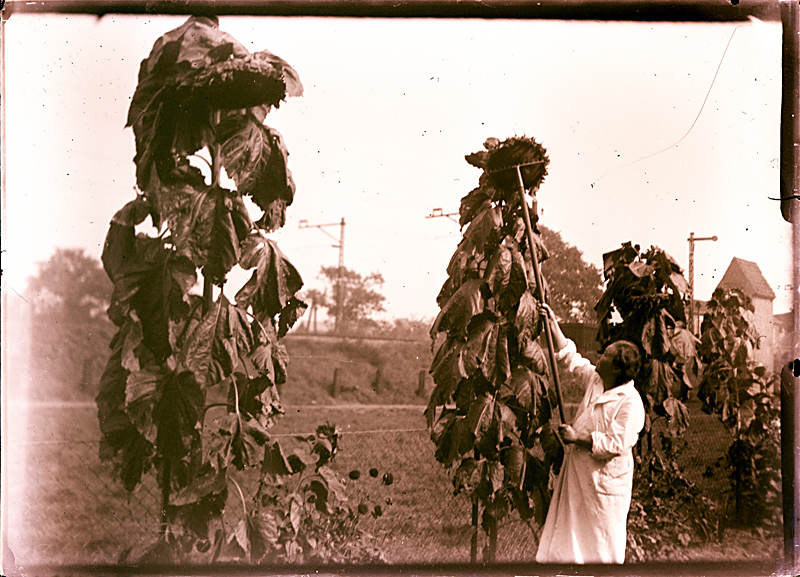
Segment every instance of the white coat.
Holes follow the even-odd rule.
[[[602,380],[591,363],[577,353],[574,342],[569,342],[556,356],[561,367],[579,376],[587,389],[577,412],[573,427],[581,438],[590,433],[592,440],[592,451],[574,444],[567,445],[561,470],[555,486],[536,556],[538,563],[623,563],[625,556],[627,516],[631,498],[634,463],[632,452],[645,421],[645,411],[640,397],[632,381],[604,392]]]

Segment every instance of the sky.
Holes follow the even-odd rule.
[[[791,310],[791,226],[780,217],[779,197],[780,31],[779,23],[711,24],[616,23],[559,21],[285,18],[220,17],[220,26],[253,51],[269,49],[297,69],[306,91],[302,97],[289,99],[265,121],[284,135],[297,191],[284,228],[272,236],[311,287],[320,288],[319,267],[337,265],[337,243],[314,225],[338,238],[340,219],[345,218],[344,264],[362,274],[381,272],[387,317],[432,318],[438,310],[435,300],[460,237],[459,225],[447,218],[425,218],[435,210],[457,212],[460,199],[476,186],[480,171],[466,163],[464,155],[480,150],[488,137],[531,136],[543,144],[550,158],[548,175],[538,194],[541,224],[555,230],[600,268],[603,254],[626,242],[663,248],[688,270],[689,234],[720,239],[695,244],[695,297],[708,299],[734,256],[756,262],[776,294],[775,313]],[[134,195],[134,137],[125,122],[140,63],[159,36],[183,23],[186,17],[46,15],[15,14],[5,23],[5,176],[2,247],[4,289],[24,294],[26,279],[59,247],[78,247],[99,258],[110,218]]]

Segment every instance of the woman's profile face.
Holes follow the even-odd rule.
[[[596,372],[600,375],[605,385],[606,390],[612,387],[616,384],[616,379],[620,372],[620,370],[615,367],[613,361],[617,354],[618,345],[617,343],[613,343],[606,348],[606,349],[599,359],[595,368]]]

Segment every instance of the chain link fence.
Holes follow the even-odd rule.
[[[4,462],[12,464],[5,489],[8,500],[8,543],[18,566],[115,563],[124,549],[150,544],[159,534],[160,498],[154,472],[146,474],[141,485],[130,495],[123,487],[111,464],[98,459],[98,442],[87,432],[96,427],[94,407],[86,406],[81,410],[51,410],[46,414],[28,418],[28,425],[3,442]],[[371,419],[385,422],[383,427],[360,428],[346,409],[340,409],[335,422],[342,434],[333,468],[346,480],[349,499],[383,506],[383,516],[362,515],[362,528],[374,536],[389,563],[429,564],[469,562],[472,531],[470,501],[462,495],[454,495],[450,475],[434,458],[434,446],[424,425],[422,406],[401,408],[361,407],[360,412],[369,411]],[[717,499],[728,481],[703,475],[709,465],[725,454],[731,438],[716,418],[694,411],[690,428],[697,439],[691,454],[683,455],[681,464],[687,476],[711,499]],[[531,528],[514,513],[499,524],[497,562],[527,562],[535,559],[536,541]],[[234,527],[243,514],[239,497],[231,493],[224,521]],[[257,471],[236,472],[247,497],[253,497],[257,488]],[[276,427],[276,438],[308,433],[314,428],[290,423]],[[419,426],[393,428],[404,409],[419,421]],[[388,486],[380,482],[384,473],[391,473],[395,481]],[[357,481],[350,480],[347,473],[356,468],[362,473]],[[320,408],[318,422],[324,422],[332,409],[326,414]],[[367,474],[372,467],[378,470],[377,478]]]

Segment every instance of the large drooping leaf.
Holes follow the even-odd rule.
[[[199,539],[212,541],[216,538],[214,528],[221,524],[228,493],[227,481],[225,471],[215,469],[208,461],[200,469],[191,483],[179,491],[171,498],[171,502],[167,510],[167,516],[173,523],[178,524],[187,529]],[[208,551],[209,555],[213,555],[213,551]]]
[[[474,433],[470,430],[470,426],[465,416],[449,414],[443,419],[443,425],[441,428],[441,434],[437,435],[436,441],[437,447],[435,455],[436,459],[446,467],[450,466],[458,459],[469,452],[474,447]]]
[[[500,295],[508,285],[511,276],[512,258],[511,250],[502,242],[490,258],[488,262],[484,278],[485,278],[490,293],[496,297]]]
[[[251,277],[236,295],[236,303],[243,308],[252,307],[254,316],[260,320],[271,319],[289,305],[294,306],[292,298],[303,287],[303,281],[296,269],[282,253],[275,242],[257,232],[247,237],[243,244],[240,266],[245,269],[255,269]]]
[[[541,330],[539,315],[539,303],[529,290],[521,295],[516,312],[514,322],[520,349],[524,350],[538,337]]]
[[[201,445],[200,434],[202,427],[201,420],[205,413],[205,393],[191,371],[172,372],[164,381],[160,397],[152,412],[152,420],[158,428],[157,445],[158,453],[163,460],[168,461],[172,487],[182,488],[191,483],[200,464],[201,458]]]
[[[605,279],[611,279],[614,275],[615,269],[626,265],[634,261],[639,256],[639,245],[634,246],[629,242],[625,242],[621,248],[604,254],[603,259],[604,264],[603,269]]]
[[[702,342],[687,329],[682,327],[676,327],[673,332],[670,344],[670,349],[680,362],[685,363],[696,357],[697,351],[697,346]]]
[[[470,241],[477,252],[483,253],[490,242],[497,243],[499,240],[500,229],[503,224],[502,213],[499,207],[485,207],[471,222],[464,233],[464,239]]]
[[[154,364],[129,374],[126,382],[125,397],[126,411],[135,427],[150,443],[155,444],[158,432],[158,428],[153,419],[153,411],[163,392],[163,384],[171,375],[170,371],[164,366]]]
[[[153,452],[153,446],[136,427],[126,411],[126,388],[129,371],[123,368],[121,360],[123,344],[129,326],[123,326],[111,342],[112,352],[100,381],[98,394],[96,398],[101,435],[100,448],[99,452],[101,459],[110,459],[117,455],[120,462],[120,475],[126,490],[133,491],[140,481],[143,473],[149,469]]]
[[[463,344],[453,339],[447,339],[438,349],[431,367],[435,385],[430,397],[425,413],[429,428],[433,426],[434,417],[437,407],[443,406],[449,402],[459,383],[468,376],[463,363],[461,351]]]
[[[240,470],[246,467],[259,465],[264,455],[264,446],[269,440],[269,435],[267,431],[257,420],[234,413],[230,413],[218,419],[218,436],[211,443],[213,452],[220,455],[225,467],[232,465]]]
[[[492,437],[487,439],[489,444],[496,444],[498,441],[497,436],[497,425],[494,415],[495,404],[493,399],[488,396],[483,396],[471,402],[466,420],[466,426],[475,439],[475,444],[478,445],[485,441],[485,438]]]
[[[434,335],[439,332],[447,332],[454,335],[464,333],[473,317],[482,312],[484,307],[484,301],[481,289],[483,279],[470,279],[463,283],[442,308],[431,329],[431,334]]]
[[[672,386],[675,381],[675,374],[669,363],[661,361],[656,359],[652,359],[646,372],[646,378],[643,391],[646,402],[646,407],[653,408],[663,414],[662,404],[668,396]]]
[[[133,309],[141,322],[144,343],[160,363],[172,353],[169,336],[169,322],[179,318],[188,313],[188,304],[184,296],[196,281],[195,266],[187,259],[176,255],[164,245],[161,239],[134,234],[133,226],[122,226],[112,222],[104,247],[103,258],[104,266],[115,285],[108,314],[116,324],[121,325]]]
[[[290,172],[287,167],[288,151],[279,132],[262,124],[251,114],[231,116],[218,127],[218,135],[222,145],[222,158],[227,174],[236,182],[238,193],[251,196],[253,200],[265,213],[263,219],[259,221],[260,228],[269,232],[282,227],[285,222],[285,208],[293,202],[295,185]]]
[[[668,430],[673,436],[678,436],[689,427],[689,413],[687,407],[679,400],[673,397],[667,397],[663,403],[663,407],[666,414]]]
[[[513,443],[503,449],[501,461],[504,467],[504,485],[515,488],[520,488],[524,479],[525,473],[525,448],[519,443]]]
[[[666,321],[668,314],[666,310],[658,310],[655,315],[651,316],[645,321],[643,331],[640,340],[644,349],[647,354],[663,360],[666,354],[670,352],[671,341],[667,330]]]
[[[459,214],[460,213],[459,223],[462,228],[470,223],[476,215],[481,214],[491,206],[491,192],[483,187],[478,187],[461,199]]]
[[[239,357],[247,355],[250,351],[254,342],[252,331],[245,312],[239,307],[231,304],[223,294],[214,305],[198,322],[193,324],[191,330],[181,351],[180,360],[186,368],[193,373],[197,382],[204,388],[214,385],[231,375],[239,361]]]

